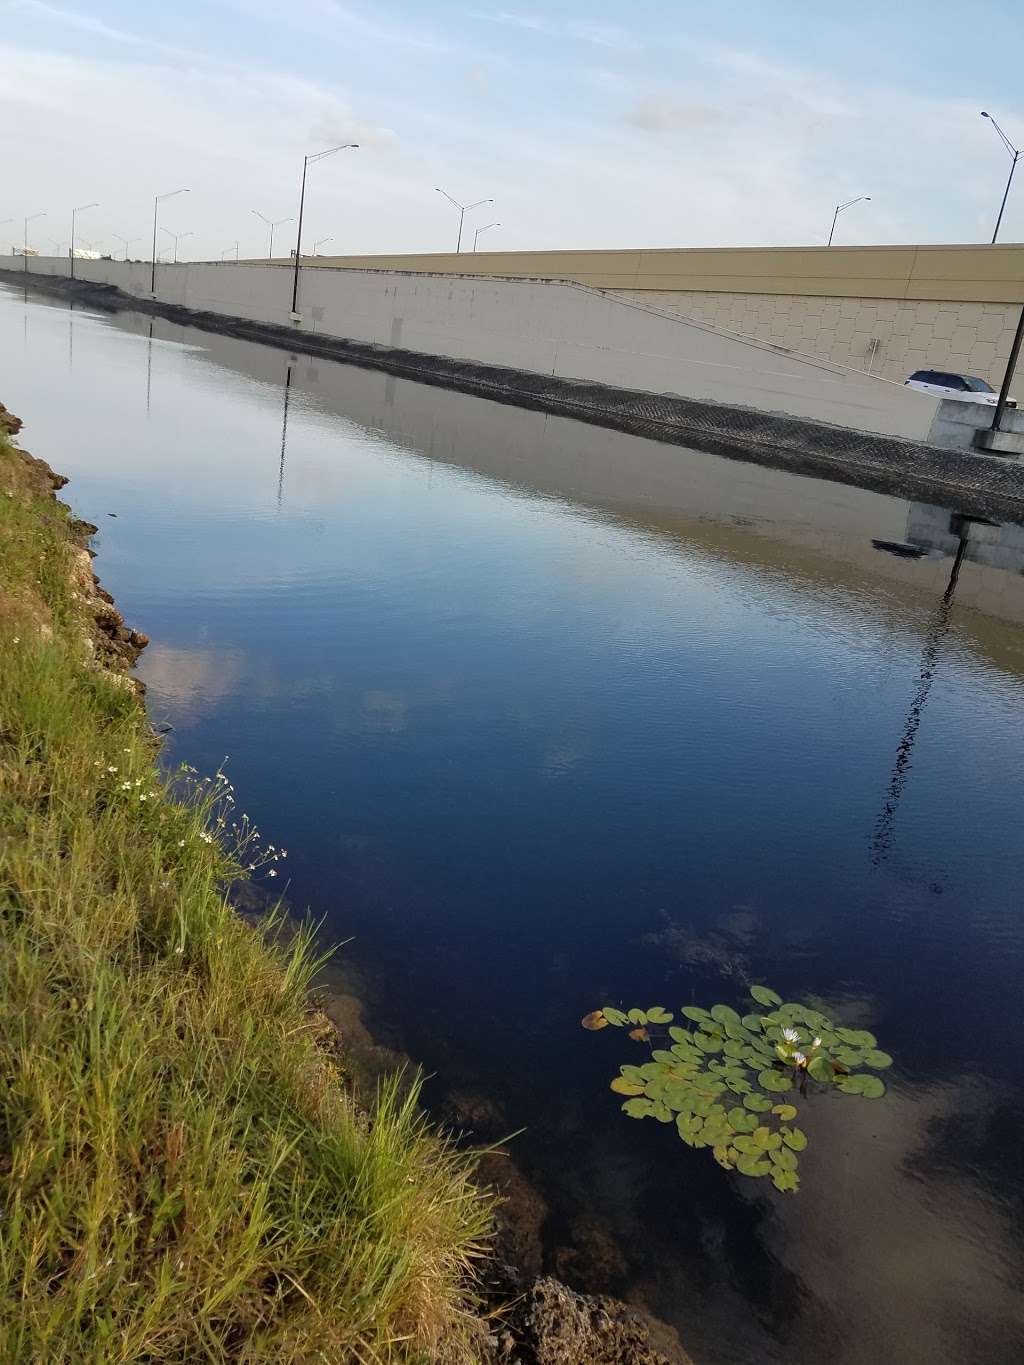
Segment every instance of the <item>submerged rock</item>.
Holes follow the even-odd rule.
[[[649,1329],[640,1317],[622,1303],[611,1298],[578,1294],[556,1279],[544,1278],[536,1280],[527,1292],[509,1309],[499,1331],[489,1339],[485,1353],[481,1355],[482,1365],[671,1365],[671,1361],[652,1346]]]

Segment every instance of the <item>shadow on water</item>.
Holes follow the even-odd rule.
[[[1015,1025],[1024,960],[1017,811],[1024,800],[1024,528],[964,526],[949,510],[718,458],[398,379],[126,315],[105,319],[0,291],[5,402],[27,420],[27,446],[70,474],[75,510],[103,526],[98,567],[124,612],[153,638],[143,665],[153,717],[175,725],[172,755],[210,772],[229,753],[233,781],[259,825],[289,849],[290,902],[313,907],[358,979],[372,1033],[427,1066],[437,1113],[461,1113],[486,1137],[528,1126],[515,1151],[540,1194],[544,1263],[579,1284],[627,1295],[673,1325],[698,1361],[855,1365],[1024,1359],[1018,1219],[1024,1174],[1007,1133],[1024,1078],[1016,1050],[992,1045]],[[898,1060],[883,1102],[815,1105],[800,1195],[775,1197],[724,1173],[661,1126],[626,1119],[607,1085],[624,1056],[577,1024],[597,1004],[742,1002],[750,981],[768,981],[789,997],[818,996],[843,1019],[875,1031]]]

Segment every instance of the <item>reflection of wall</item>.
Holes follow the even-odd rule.
[[[635,391],[672,395],[777,413],[916,440],[926,440],[938,405],[933,397],[821,361],[563,281],[316,268],[303,271],[299,302],[306,328],[332,336],[567,379],[586,380]],[[266,265],[192,263],[158,267],[155,288],[161,302],[291,327],[291,280],[286,270]],[[125,262],[80,262],[76,272],[85,281],[118,285],[127,292],[150,297],[146,267]],[[67,262],[50,258],[34,263],[40,273],[64,275]]]
[[[957,592],[957,605],[974,606],[1018,623],[1024,620],[1024,527],[1011,523],[996,525],[969,523],[965,529],[956,514],[927,504],[910,503],[907,519],[906,541],[946,556],[956,555],[962,528],[967,536],[965,559],[971,563],[971,570],[960,575]]]
[[[591,509],[715,556],[781,572],[823,588],[884,593],[885,609],[900,614],[907,599],[939,599],[948,582],[949,564],[939,560],[901,560],[874,550],[871,539],[905,540],[912,504],[853,487],[714,456],[351,366],[293,355],[220,335],[202,333],[157,320],[156,335],[194,345],[214,363],[245,373],[283,392],[288,366],[292,366],[293,419],[315,420],[317,412],[346,418],[416,454],[502,481],[525,491]],[[961,575],[957,615],[1001,665],[1024,673],[1024,639],[1001,628],[999,621],[1024,622],[1024,592],[1018,580],[1001,570],[974,563]],[[149,326],[128,314],[118,314],[114,323],[127,329]],[[898,585],[898,596],[887,593],[889,584]]]

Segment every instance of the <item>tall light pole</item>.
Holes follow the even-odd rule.
[[[313,255],[317,256],[319,246],[333,239],[330,235],[329,235],[316,240],[313,247]]]
[[[23,257],[25,274],[28,272],[28,242],[27,231],[28,223],[44,216],[48,216],[45,211],[24,217]]]
[[[297,300],[301,251],[301,243],[304,207],[304,199],[307,169],[309,164],[322,160],[342,150],[358,149],[359,144],[342,144],[304,157],[300,197],[294,267],[292,306],[291,310],[293,317],[297,312]]]
[[[72,209],[71,226],[71,232],[69,252],[70,258],[70,278],[75,279],[75,223],[77,213],[99,206],[97,202],[93,202]]]
[[[274,230],[281,225],[293,221],[291,217],[284,218],[277,220],[270,220],[257,210],[254,209],[250,211],[270,227],[270,237],[268,253],[268,262],[272,261],[273,253]]]
[[[158,214],[159,203],[166,198],[173,197],[181,193],[190,192],[189,189],[181,189],[154,196],[154,205],[152,250],[151,293],[155,294],[155,278],[157,258],[156,246]]]
[[[178,241],[195,233],[188,231],[176,234],[162,226],[160,230],[173,239],[174,243],[173,263],[178,263]]]
[[[828,241],[828,246],[832,245],[837,220],[839,213],[859,202],[870,202],[871,196],[859,196],[836,206]]]
[[[142,240],[138,237],[129,239],[121,236],[115,233],[111,233],[114,239],[122,243],[124,250],[124,259],[127,263],[128,257],[128,250],[130,245],[136,241]]]
[[[1003,131],[993,116],[986,111],[981,111],[981,116],[989,121],[992,125],[1011,158],[1011,166],[995,227],[991,241],[992,245],[996,242],[1016,166],[1018,161],[1024,153],[1024,149],[1016,148]]]
[[[479,237],[481,234],[493,228],[501,225],[500,222],[492,222],[475,230],[474,237],[473,252],[477,252],[477,245]]]
[[[237,263],[239,250],[239,243],[237,240],[236,242],[221,252],[221,259],[222,261],[233,252]]]
[[[460,213],[456,255],[461,251],[461,240],[465,213],[485,204],[489,204],[494,202],[492,198],[483,199],[464,205],[457,201],[439,187],[435,187],[436,192],[441,193]]]

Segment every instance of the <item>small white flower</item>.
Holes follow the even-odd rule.
[[[793,1053],[793,1062],[799,1067],[805,1065],[807,1058],[800,1050]]]
[[[822,1042],[821,1037],[815,1037],[812,1044],[812,1048],[817,1048],[821,1046]]]
[[[131,788],[131,782],[126,780],[120,784],[122,790],[127,790]]]
[[[20,637],[14,637],[12,643],[16,645],[20,643]]]
[[[112,774],[117,772],[117,767],[114,765],[108,765],[106,771]]]
[[[787,1027],[783,1027],[782,1031],[782,1035],[785,1040],[790,1043],[797,1043],[799,1036],[798,1032],[795,1028]]]
[[[186,842],[184,839],[180,839],[177,845],[179,848],[184,847]]]
[[[145,793],[139,793],[139,801],[144,802],[148,800],[148,795]]]
[[[267,874],[271,877],[276,877],[277,873],[276,870],[271,869]]]
[[[165,880],[160,882],[161,889],[167,889],[170,885],[169,881]]]

